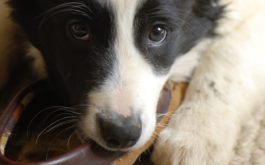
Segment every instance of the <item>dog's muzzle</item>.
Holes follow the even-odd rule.
[[[116,149],[125,149],[133,146],[138,140],[141,135],[142,129],[142,124],[139,115],[125,116],[122,115],[113,111],[109,111],[106,113],[98,113],[97,116],[97,122],[100,134],[105,143],[109,148]]]

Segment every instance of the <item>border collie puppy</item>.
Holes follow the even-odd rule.
[[[61,95],[62,99],[70,105],[80,107],[80,120],[78,124],[83,136],[90,138],[106,149],[115,151],[119,150],[124,151],[138,148],[148,141],[154,130],[156,122],[156,106],[161,89],[167,80],[182,81],[191,81],[183,103],[172,118],[168,125],[159,136],[152,158],[156,164],[211,165],[221,165],[229,163],[241,124],[253,109],[265,99],[265,0],[8,0],[12,10],[11,14],[13,19],[21,28],[26,37],[27,50],[39,60],[43,58],[45,70],[50,81]]]

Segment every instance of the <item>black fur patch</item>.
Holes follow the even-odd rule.
[[[15,0],[11,0],[10,4],[14,7],[13,17],[23,28],[26,32],[29,38],[36,47],[40,49],[46,62],[50,80],[59,93],[65,98],[65,101],[74,104],[81,104],[80,101],[86,99],[89,91],[100,86],[111,72],[116,58],[113,52],[112,45],[115,36],[113,12],[101,2],[100,4],[97,0],[89,1],[75,0],[70,1],[56,0],[29,0],[25,1]],[[81,21],[86,23],[89,25],[90,37],[90,41],[77,40],[69,33],[68,24],[72,21]]]
[[[116,57],[113,45],[116,35],[115,28],[114,12],[112,8],[108,6],[108,0],[10,0],[10,4],[14,9],[12,16],[23,28],[32,44],[36,46],[42,53],[46,62],[49,75],[52,83],[57,90],[66,101],[75,104],[80,104],[90,90],[100,87],[111,73],[116,62]],[[155,73],[163,74],[168,71],[177,57],[186,53],[202,39],[206,37],[213,37],[216,21],[221,17],[224,7],[216,5],[218,0],[148,0],[138,7],[134,22],[135,38],[135,44],[142,53],[147,61],[153,66]],[[75,20],[85,22],[89,25],[90,37],[90,41],[83,41],[74,39],[69,33],[68,23]],[[159,46],[152,46],[148,45],[148,35],[153,26],[160,25],[165,26],[168,30],[168,34],[164,43]]]
[[[221,17],[224,10],[224,6],[218,6],[217,3],[218,0],[169,0],[165,1],[157,0],[148,0],[142,5],[141,5],[135,19],[135,42],[137,46],[144,55],[147,60],[153,67],[156,72],[162,74],[166,72],[167,73],[177,57],[186,53],[192,48],[201,40],[206,37],[214,37],[214,30],[217,24],[217,20]],[[148,46],[148,36],[152,28],[157,25],[160,25],[168,29],[168,33],[167,37],[165,41],[162,45],[158,46]]]

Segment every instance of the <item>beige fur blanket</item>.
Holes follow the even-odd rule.
[[[234,155],[231,162],[231,165],[265,165],[265,102],[262,106],[257,108],[257,110],[252,113],[243,125],[237,141],[237,145],[235,147],[234,151]]]

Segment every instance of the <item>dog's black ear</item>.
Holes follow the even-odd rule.
[[[220,0],[195,0],[195,3],[193,7],[193,13],[197,16],[207,20],[213,25],[213,28],[214,30],[218,23],[217,22],[223,15],[225,11],[226,6],[224,5],[220,5]],[[216,32],[213,30],[208,32],[209,37],[210,36],[216,36]]]
[[[37,31],[38,25],[38,21],[36,18],[39,13],[39,9],[37,5],[37,1],[39,0],[8,0],[8,3],[9,5],[12,9],[11,17],[14,21],[15,22],[20,25],[20,26],[26,34],[31,41],[33,40],[37,40],[36,37],[35,32]]]
[[[193,10],[196,15],[202,17],[204,17],[212,21],[218,20],[222,15],[224,11],[225,6],[221,5],[220,4],[220,0],[196,0],[195,3]]]
[[[33,22],[34,20],[34,16],[36,16],[37,12],[36,5],[36,1],[32,0],[9,0],[9,4],[13,10],[13,12],[11,14],[12,17],[15,21],[16,22],[23,26]]]

